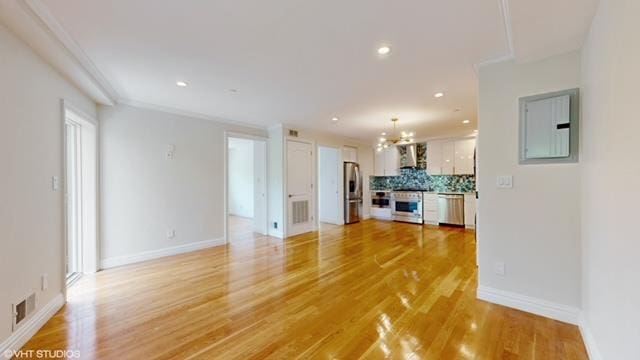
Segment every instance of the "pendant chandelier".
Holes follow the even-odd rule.
[[[413,142],[414,132],[409,132],[401,131],[399,135],[396,132],[396,125],[399,119],[395,118],[392,118],[391,121],[393,125],[392,133],[388,134],[383,132],[383,137],[379,138],[379,142],[377,145],[377,151],[382,151],[382,149],[387,148],[394,145],[400,144],[404,144]]]

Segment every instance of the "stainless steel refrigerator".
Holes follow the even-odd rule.
[[[352,162],[344,162],[344,220],[345,224],[349,224],[359,222],[362,215],[363,198],[362,183],[362,179],[359,164]]]

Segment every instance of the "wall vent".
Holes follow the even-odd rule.
[[[12,319],[13,317],[12,331],[14,331],[22,324],[24,320],[28,317],[35,311],[36,307],[36,295],[37,294],[33,293],[20,302],[16,304],[12,304]]]
[[[292,222],[294,225],[297,224],[305,223],[309,221],[309,202],[307,199],[302,201],[296,201],[292,202],[293,213],[292,214]]]
[[[297,130],[289,129],[289,136],[292,137],[298,137],[298,132]]]

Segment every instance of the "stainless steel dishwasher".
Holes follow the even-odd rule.
[[[439,224],[459,225],[464,226],[464,195],[458,194],[438,194]]]

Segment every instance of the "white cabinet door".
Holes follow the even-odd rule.
[[[454,175],[455,157],[455,141],[447,141],[442,144],[442,170],[441,175]]]
[[[375,163],[374,174],[376,176],[384,176],[385,174],[385,152],[384,150],[378,151],[379,150],[374,150]]]
[[[397,147],[391,146],[383,151],[385,154],[385,176],[397,176],[399,173],[399,153]]]
[[[442,174],[442,141],[431,141],[427,143],[427,173],[430,175],[438,175]]]
[[[457,175],[470,175],[474,174],[474,159],[475,139],[464,139],[455,141],[455,150],[454,173]]]
[[[342,155],[343,153],[343,161],[348,162],[356,162],[356,164],[358,159],[357,156],[357,148],[350,146],[343,146]]]
[[[391,220],[392,216],[391,213],[391,209],[387,208],[377,208],[373,207],[370,209],[371,213],[371,217],[377,219],[387,220]]]
[[[464,209],[465,227],[470,228],[475,228],[476,208],[476,201],[475,194],[464,194]]]
[[[434,193],[425,193],[423,197],[424,201],[423,206],[423,219],[426,224],[438,225],[439,221],[438,204],[438,194]]]

